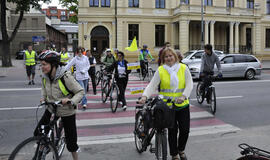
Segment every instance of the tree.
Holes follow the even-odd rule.
[[[69,21],[73,23],[78,23],[78,16],[77,18],[78,12],[78,0],[61,0],[59,1],[61,5],[62,3],[62,6],[66,7],[69,11],[73,11],[75,13],[74,15],[69,17]]]
[[[34,7],[32,8],[40,9],[40,0],[1,0],[1,6],[0,13],[1,25],[2,39],[0,42],[0,50],[2,53],[2,66],[4,67],[8,67],[12,66],[10,51],[10,43],[12,42],[16,35],[22,21],[24,14],[24,12],[26,12],[30,10],[30,6]],[[7,9],[7,4],[8,2],[12,3],[16,5],[15,12],[17,15],[19,12],[19,17],[15,26],[11,34],[12,35],[8,35],[7,29],[6,18],[8,7]],[[42,0],[44,2],[49,0]]]

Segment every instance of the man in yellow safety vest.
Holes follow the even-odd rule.
[[[28,48],[28,50],[26,50],[24,56],[26,71],[28,78],[29,82],[28,85],[33,85],[35,84],[34,80],[35,74],[35,68],[37,56],[35,51],[32,49],[32,45],[29,45]],[[32,74],[32,79],[31,77]]]
[[[61,54],[61,60],[60,61],[65,64],[67,64],[69,60],[68,52],[67,52],[65,47],[62,47]]]

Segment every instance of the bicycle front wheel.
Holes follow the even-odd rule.
[[[149,68],[147,75],[148,75],[148,81],[150,82],[153,76],[153,72],[152,68]]]
[[[213,87],[210,88],[211,93],[210,102],[210,106],[212,114],[215,114],[216,112],[216,99],[215,88]]]
[[[25,140],[17,146],[11,154],[8,160],[59,160],[58,154],[53,144],[46,142],[41,138],[43,137],[31,137]]]
[[[157,160],[167,160],[167,138],[164,130],[163,132],[159,131],[158,131],[155,136],[155,150],[156,148],[155,152]]]
[[[145,137],[144,133],[144,129],[143,116],[141,111],[140,111],[136,113],[135,118],[135,127],[134,131],[135,145],[138,152],[139,153],[143,153],[141,152],[145,151],[143,146],[143,141]]]
[[[63,124],[61,123],[64,123],[60,120],[59,122],[58,135],[56,135],[60,137],[56,139],[58,139],[57,142],[56,147],[58,154],[59,158],[61,157],[65,148],[66,143],[65,142],[65,137],[64,133]]]
[[[200,104],[202,104],[204,100],[204,94],[205,93],[201,92],[202,83],[200,82],[198,82],[196,90],[196,94],[197,102]]]
[[[118,98],[119,90],[116,84],[113,84],[110,95],[110,104],[111,110],[114,114],[116,112],[119,102]]]
[[[96,86],[98,86],[101,80],[101,71],[97,71],[96,74],[95,79],[96,77]]]
[[[107,82],[106,81],[102,89],[102,102],[105,103],[107,99],[107,93],[109,89],[108,87],[109,87]]]

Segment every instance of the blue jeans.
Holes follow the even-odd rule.
[[[87,100],[85,94],[86,96],[87,90],[87,85],[88,87],[87,83],[88,85],[88,79],[84,79],[86,80],[77,80],[80,85],[84,88],[85,93],[82,99],[81,103],[82,105],[86,105],[87,104]]]

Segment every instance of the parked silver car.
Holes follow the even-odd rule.
[[[204,53],[205,53],[204,50],[193,50],[186,52],[184,55],[184,60],[183,58],[182,62],[189,66],[190,65],[195,63],[199,63],[201,62],[201,58]],[[221,56],[225,55],[223,53],[223,51],[214,50],[214,51],[217,56]]]
[[[227,54],[229,55],[222,56],[220,57],[221,67],[223,75],[223,77],[244,77],[247,79],[253,79],[255,76],[260,75],[261,75],[261,72],[262,68],[261,63],[256,57],[252,55],[242,54]],[[201,63],[197,63],[195,64],[189,65],[189,69],[194,80],[195,79],[199,78],[200,69]],[[214,72],[217,73],[217,68],[215,64]]]

